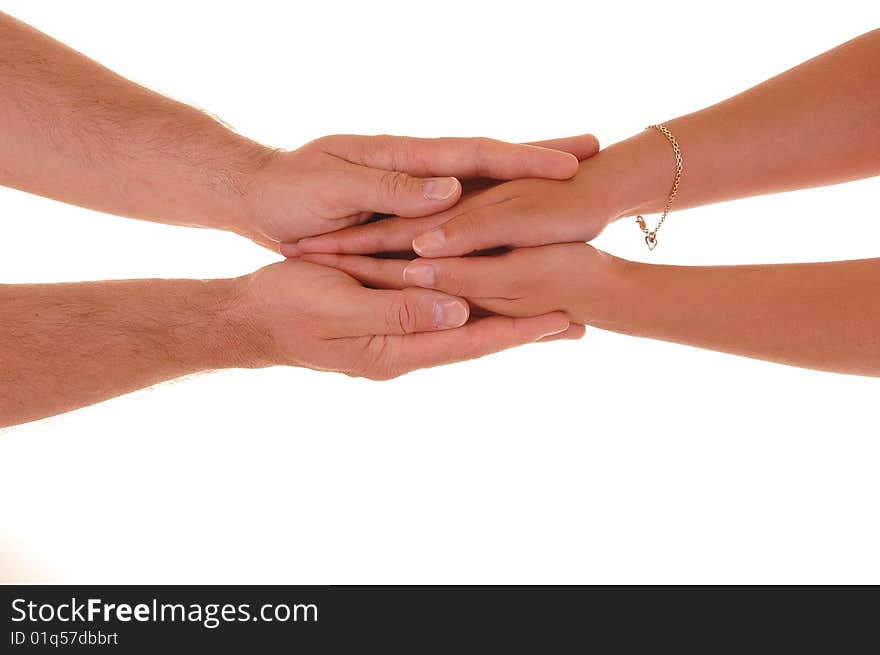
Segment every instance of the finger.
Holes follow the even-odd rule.
[[[434,217],[425,217],[424,222],[415,223],[397,219],[388,219],[381,221],[304,239],[295,244],[283,244],[282,253],[289,257],[297,256],[303,252],[338,252],[356,254],[405,251],[409,249],[414,238],[423,232],[440,225],[450,218],[448,210],[445,215],[438,214]],[[598,149],[598,142],[591,134],[539,142],[534,145],[549,145],[570,153],[579,158],[591,157]],[[402,185],[402,179],[386,175],[384,184]],[[411,214],[424,213],[425,209],[416,198]],[[485,179],[476,183],[489,187],[492,182]],[[460,196],[460,191],[446,203],[454,203]],[[368,139],[377,137],[351,137],[358,139]],[[357,205],[357,197],[348,204]],[[379,176],[385,175],[387,171],[380,171]],[[443,207],[442,202],[435,207]],[[417,192],[410,192],[416,197]]]
[[[365,285],[379,289],[403,289],[407,285],[404,280],[403,273],[410,260],[380,259],[372,257],[353,255],[323,254],[303,254],[301,259],[314,263],[335,268],[344,272],[353,277]]]
[[[599,143],[596,137],[591,134],[586,134],[575,136],[559,138],[529,143],[532,145],[570,153],[580,160],[586,159],[596,154],[599,150]]]
[[[584,336],[586,329],[585,325],[578,323],[571,323],[568,329],[560,333],[543,338],[538,341],[543,342],[547,342],[561,340],[578,340]]]
[[[444,260],[426,260],[426,265],[438,268],[435,281],[429,281],[419,277],[418,271],[407,278],[404,273],[412,262],[408,260],[380,259],[356,255],[309,254],[303,255],[302,260],[339,269],[367,286],[379,289],[402,289],[414,286],[433,286],[437,290],[462,289],[461,293],[450,294],[465,297],[469,302],[471,315],[488,313],[512,316],[528,316],[556,309],[534,300],[528,303],[521,303],[513,294],[522,275],[513,275],[511,280],[500,279],[493,285],[489,278],[497,279],[511,269],[507,266],[493,269],[490,262],[504,261],[502,257],[468,258],[462,260],[452,259],[449,266],[444,265]],[[464,291],[473,291],[475,295],[469,295]]]
[[[546,221],[542,211],[521,198],[512,198],[503,201],[466,210],[433,229],[416,237],[412,243],[412,249],[422,257],[453,257],[500,246],[515,247],[533,246],[578,240],[578,224],[573,221]]]
[[[407,264],[402,273],[404,283],[408,286],[435,289],[452,295],[478,299],[495,298],[514,299],[523,287],[523,277],[530,273],[515,264],[514,253],[497,256],[431,259],[417,259]]]
[[[420,259],[410,262],[403,270],[404,285],[436,289],[452,295],[466,298],[475,307],[492,313],[516,317],[532,316],[560,309],[549,304],[547,295],[530,291],[529,278],[532,274],[530,266],[524,265],[519,253],[515,251],[504,255],[439,259]]]
[[[513,347],[535,342],[568,329],[570,322],[562,312],[556,312],[536,317],[518,318],[494,316],[472,321],[460,328],[430,334],[424,333],[403,337],[399,351],[399,367],[402,373],[418,369],[477,358]]]
[[[387,135],[373,136],[340,135],[321,139],[321,146],[329,153],[367,167],[404,172],[418,177],[451,176],[466,178],[516,179],[526,177],[535,177],[553,179],[569,179],[577,172],[578,162],[577,157],[569,153],[527,144],[513,144],[486,138],[445,138],[429,139]]]
[[[466,212],[466,207],[482,203],[481,207],[492,207],[509,199],[503,196],[503,200],[492,201],[494,196],[484,196],[477,194],[464,200],[461,204],[446,211],[428,216],[414,218],[390,217],[369,223],[349,227],[321,235],[300,239],[290,251],[294,254],[286,256],[295,256],[304,252],[311,252],[355,254],[368,254],[410,251],[416,237],[444,224],[451,219]]]
[[[388,218],[372,223],[351,227],[322,235],[302,239],[295,244],[298,252],[365,254],[384,252],[399,252],[411,250],[413,239],[420,234],[442,224],[449,217],[446,215],[417,218]]]
[[[340,321],[340,336],[402,335],[428,331],[453,329],[465,325],[469,316],[469,308],[466,301],[432,290],[410,288],[402,290],[376,290],[360,288],[350,304],[350,313]]]
[[[542,141],[531,142],[526,144],[570,153],[581,160],[591,157],[599,151],[599,143],[595,136],[587,134],[576,136],[566,137]],[[501,181],[488,178],[461,179],[463,190],[462,196],[470,195],[477,191],[484,190],[499,185]]]
[[[418,217],[436,213],[449,208],[457,202],[462,192],[461,183],[454,177],[439,177],[424,179],[395,170],[387,170],[346,163],[346,177],[337,192],[338,201],[352,213],[365,211],[385,213],[408,217]]]

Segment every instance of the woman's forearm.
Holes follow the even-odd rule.
[[[0,184],[74,204],[124,216],[180,224],[236,229],[243,219],[240,184],[267,154],[268,149],[239,136],[200,110],[143,88],[10,16],[0,13]]]
[[[880,259],[819,263],[748,266],[667,266],[638,263],[620,259],[581,242],[515,249],[495,256],[399,259],[330,254],[305,254],[307,261],[335,266],[371,286],[383,288],[423,287],[466,297],[475,308],[519,318],[561,310],[574,322],[640,337],[664,340],[792,365],[845,373],[880,376]]]
[[[880,30],[874,30],[716,105],[666,122],[679,143],[685,159],[681,185],[674,207],[679,209],[750,196],[837,183],[880,174]],[[610,166],[614,171],[611,184],[617,187],[615,212],[621,217],[662,211],[671,186],[674,170],[670,144],[655,130],[646,130],[629,139],[610,146],[594,158],[580,164],[585,173],[596,167]]]
[[[625,263],[615,275],[615,282],[606,289],[611,296],[601,303],[601,315],[592,310],[586,316],[574,317],[614,331],[684,344],[797,366],[843,373],[880,376],[880,258],[839,262],[746,266],[688,267]]]
[[[666,122],[683,153],[683,170],[673,210],[748,196],[836,183],[880,174],[880,30],[875,30],[721,103],[689,115]],[[422,257],[454,257],[498,247],[524,247],[593,240],[610,222],[623,217],[663,211],[677,171],[671,145],[658,130],[648,128],[581,161],[576,176],[569,181],[518,180],[470,195],[448,211],[420,219],[391,219],[303,240],[298,245],[300,252],[365,254],[413,249]]]

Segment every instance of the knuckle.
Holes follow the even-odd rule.
[[[320,137],[309,142],[302,148],[316,149],[324,151],[333,150],[339,145],[344,138],[344,136],[339,134],[333,134]]]
[[[468,335],[466,343],[466,357],[469,359],[474,359],[479,358],[486,354],[486,341],[480,333],[474,332]]]
[[[383,168],[386,167],[396,170],[400,168],[401,152],[401,138],[388,134],[379,134],[370,138],[371,162],[383,162]],[[384,165],[386,159],[388,164]]]
[[[454,244],[458,247],[466,249],[465,254],[479,249],[487,245],[487,229],[489,225],[486,214],[483,209],[475,209],[459,216],[451,221],[444,229],[447,241]]]
[[[386,171],[381,174],[379,185],[382,191],[386,197],[393,198],[404,196],[409,189],[409,178],[406,174],[396,171]]]
[[[475,166],[478,177],[486,178],[490,177],[489,153],[493,143],[493,140],[486,137],[476,137],[474,144],[474,154]]]
[[[447,237],[451,237],[469,242],[478,234],[479,228],[479,218],[477,212],[470,212],[462,215],[455,219],[453,223],[446,229]]]
[[[406,334],[415,331],[418,317],[418,311],[414,303],[404,296],[390,303],[386,311],[386,323],[389,333],[398,334]]]
[[[414,163],[416,149],[416,140],[412,137],[397,137],[393,150],[392,163],[394,168],[400,170],[405,170],[411,168]]]
[[[488,156],[490,150],[495,142],[491,139],[487,137],[477,137],[475,145],[477,153],[484,159]]]
[[[521,172],[531,171],[534,169],[532,156],[533,150],[525,147],[518,147],[516,150],[516,161]]]
[[[373,234],[375,238],[375,248],[377,252],[390,252],[407,250],[413,239],[418,235],[417,226],[412,223],[405,222],[415,220],[409,219],[389,218],[391,219],[385,219],[374,225]]]
[[[392,149],[398,137],[385,133],[370,136],[371,145],[377,150]]]

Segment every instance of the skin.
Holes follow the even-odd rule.
[[[138,280],[36,285],[0,285],[0,406],[0,427],[6,427],[71,410],[167,380],[199,372],[234,367],[298,366],[385,381],[414,369],[450,363],[553,337],[572,338],[566,315],[555,311],[536,318],[490,317],[468,321],[467,303],[438,291],[419,289],[392,291],[367,289],[343,272],[303,261],[287,261],[273,264],[245,277],[228,280]]]
[[[484,138],[415,139],[407,137],[338,135],[320,138],[292,152],[262,145],[237,134],[204,112],[139,86],[10,16],[0,14],[0,184],[108,213],[173,224],[232,230],[278,251],[281,243],[355,224],[379,212],[420,217],[450,208],[459,200],[462,188],[458,178],[488,178],[546,177],[565,180],[577,172],[578,159],[594,154],[598,147],[593,137],[554,140],[549,148],[531,144],[508,144]]]
[[[271,148],[245,138],[199,110],[139,86],[10,16],[0,13],[0,184],[92,209],[140,219],[234,231],[279,252],[297,239],[360,223],[379,212],[418,217],[451,208],[462,195],[462,180],[530,177],[569,178],[577,172],[578,159],[594,155],[599,146],[591,135],[534,144],[508,144],[488,139],[418,139],[406,137],[340,135],[320,138],[292,152]],[[292,365],[385,380],[417,368],[467,359],[537,340],[578,337],[584,332],[559,313],[521,320],[498,317],[470,320],[467,302],[432,290],[382,291],[367,289],[343,272],[304,262],[281,262],[236,280],[141,280],[49,285],[0,285],[0,427],[67,411],[175,377],[217,368]]]
[[[427,218],[395,218],[300,241],[298,245],[310,260],[337,266],[376,286],[402,284],[406,261],[370,263],[363,258],[314,254],[329,253],[354,255],[411,250],[425,258],[411,265],[405,283],[431,287],[428,262],[435,267],[436,288],[458,293],[487,310],[520,316],[552,306],[577,321],[628,333],[822,370],[871,375],[880,375],[879,318],[876,280],[880,278],[880,260],[777,266],[717,267],[651,266],[626,262],[578,243],[552,246],[546,244],[591,240],[615,219],[663,210],[675,171],[671,146],[658,131],[651,129],[607,148],[581,164],[578,173],[569,181],[519,180],[476,192],[451,209]],[[665,123],[678,140],[685,160],[676,209],[767,193],[838,183],[880,174],[880,30],[872,31],[715,106]],[[445,259],[501,246],[520,248],[500,257]]]
[[[378,259],[364,256],[321,254],[303,255],[307,260],[339,268],[373,287],[393,289],[416,285],[466,297],[472,305],[497,314],[521,317],[552,311],[562,311],[572,321],[635,336],[670,341],[807,368],[880,377],[880,333],[877,329],[880,301],[876,288],[880,273],[880,259],[824,263],[755,266],[689,267],[642,264],[620,259],[585,244],[573,243],[516,249],[498,256],[404,260]]]
[[[725,101],[689,115],[665,122],[679,143],[685,159],[680,190],[675,200],[674,210],[750,196],[839,183],[880,174],[880,29],[866,34]],[[422,257],[456,256],[498,246],[518,247],[591,240],[610,223],[621,218],[663,211],[676,171],[670,144],[657,130],[649,129],[608,147],[580,164],[578,173],[568,181],[516,180],[468,198],[449,210],[417,220],[394,219],[303,240],[298,243],[301,252],[365,254],[376,252],[413,250]]]

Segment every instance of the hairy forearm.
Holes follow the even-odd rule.
[[[880,273],[880,259],[839,262],[748,266],[686,267],[627,263],[614,272],[614,281],[601,296],[604,302],[592,304],[590,310],[575,318],[610,330],[803,367],[850,374],[880,376],[880,293],[876,290]]]
[[[721,103],[665,123],[678,140],[684,156],[684,169],[675,207],[679,209],[743,197],[838,183],[880,174],[880,30],[875,30],[840,46]],[[674,171],[671,146],[657,130],[646,130],[627,140],[613,145],[592,159],[581,163],[585,173],[604,164],[614,170],[615,213],[619,216],[661,212],[669,193]]]
[[[194,107],[166,98],[125,79],[75,51],[7,15],[0,13],[0,184],[85,207],[130,217],[171,223],[241,230],[243,212],[241,199],[248,174],[269,154],[266,148],[244,138]]]
[[[236,299],[233,280],[135,280],[37,285],[0,285],[0,428],[61,413],[174,378],[206,370],[248,364],[248,358],[242,346],[242,326],[238,325],[231,310]]]

